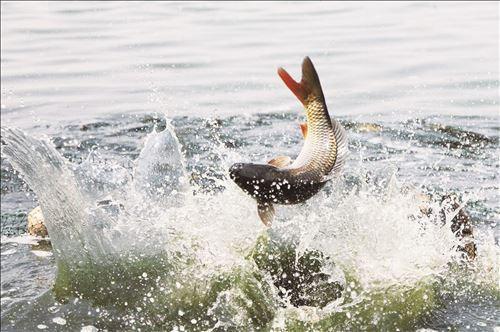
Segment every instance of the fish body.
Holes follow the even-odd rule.
[[[267,164],[239,163],[233,165],[229,171],[231,179],[245,192],[254,198],[257,202],[259,215],[264,224],[270,225],[274,216],[274,209],[273,204],[296,204],[304,202],[319,192],[332,176],[339,174],[347,156],[347,138],[344,128],[335,120],[330,118],[318,76],[310,58],[306,57],[302,64],[302,78],[300,82],[296,82],[283,68],[278,68],[278,74],[303,105],[306,112],[306,123],[300,125],[305,139],[305,143],[297,158],[292,162],[291,158],[284,156],[280,156],[271,160]]]
[[[306,172],[296,175],[293,174],[291,169],[279,168],[271,165],[247,163],[239,163],[232,165],[230,173],[232,179],[248,194],[259,202],[267,203],[286,204],[295,204],[300,203],[310,198],[320,190],[326,183],[325,181],[314,181]]]

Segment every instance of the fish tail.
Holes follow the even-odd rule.
[[[283,67],[278,68],[278,74],[287,86],[290,89],[303,105],[307,106],[308,101],[311,95],[316,98],[319,98],[324,105],[326,106],[323,93],[318,75],[316,71],[312,62],[309,57],[305,57],[302,64],[302,77],[300,82],[296,82],[288,73]]]

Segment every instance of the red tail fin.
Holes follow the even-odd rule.
[[[307,97],[309,93],[307,92],[301,84],[297,82],[290,76],[286,70],[280,67],[279,69],[278,67],[278,74],[283,81],[286,85],[303,104],[304,104]]]
[[[304,105],[308,96],[312,94],[319,98],[324,102],[324,98],[319,78],[313,64],[309,57],[305,57],[302,64],[302,78],[300,83],[296,82],[281,66],[278,70],[278,74],[287,86]]]

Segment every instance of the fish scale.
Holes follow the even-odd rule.
[[[310,94],[306,101],[306,113],[308,126],[310,130],[303,149],[295,161],[289,168],[296,174],[308,172],[312,178],[322,177],[325,173],[329,173],[335,164],[337,157],[337,144],[335,136],[333,132],[330,117],[329,117],[324,105],[317,96]]]

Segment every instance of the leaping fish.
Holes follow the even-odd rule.
[[[318,75],[309,57],[305,57],[302,64],[302,78],[300,82],[296,82],[282,67],[278,68],[278,74],[287,86],[304,106],[306,114],[306,122],[300,125],[305,142],[297,158],[293,162],[289,156],[279,156],[271,160],[267,164],[239,163],[232,165],[229,171],[230,177],[243,191],[250,195],[257,201],[258,213],[259,217],[266,226],[270,226],[275,215],[274,204],[296,204],[304,202],[313,196],[332,178],[339,174],[342,169],[348,154],[346,132],[339,122],[330,118]]]

